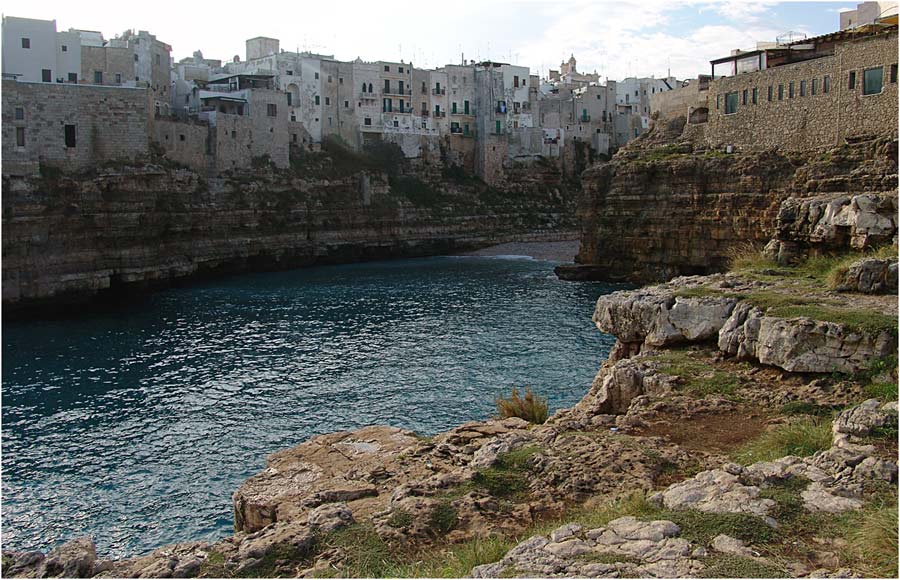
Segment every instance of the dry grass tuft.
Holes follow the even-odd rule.
[[[535,424],[542,424],[548,419],[548,406],[546,398],[536,395],[531,391],[530,387],[526,387],[524,397],[520,397],[518,389],[514,387],[511,394],[510,398],[507,399],[500,397],[496,399],[496,405],[498,413],[501,418],[517,417]]]

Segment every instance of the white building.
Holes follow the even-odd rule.
[[[857,4],[856,10],[847,10],[839,13],[840,25],[840,29],[843,30],[873,23],[878,19],[890,15],[896,15],[898,12],[898,2],[882,2],[870,1]]]
[[[2,74],[16,77],[19,81],[46,82],[54,82],[58,79],[66,78],[69,70],[61,73],[57,56],[59,49],[55,20],[50,21],[4,16],[2,22]],[[78,73],[80,66],[79,61],[79,67],[70,72]]]

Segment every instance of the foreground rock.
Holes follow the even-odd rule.
[[[884,259],[866,258],[851,264],[840,280],[837,290],[845,292],[857,292],[867,294],[898,294],[898,261],[894,259]]]
[[[897,334],[895,329],[863,330],[841,323],[804,317],[779,316],[753,304],[754,295],[770,301],[772,295],[789,304],[791,300],[797,300],[797,291],[733,274],[717,274],[709,276],[677,278],[665,284],[637,290],[616,292],[599,298],[593,319],[599,330],[615,335],[619,342],[618,349],[629,354],[683,344],[716,341],[722,352],[742,360],[756,361],[792,372],[827,373],[837,372],[852,373],[865,369],[873,361],[897,352]],[[804,304],[820,299],[834,312],[854,312],[858,307],[855,300],[826,297],[821,295],[812,295],[797,303]],[[879,303],[872,306],[872,311],[888,313],[896,309],[896,304]]]

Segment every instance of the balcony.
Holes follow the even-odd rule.
[[[583,115],[579,117],[579,121],[583,123],[592,121],[591,120],[591,116],[589,115]]]
[[[430,114],[431,113],[427,110],[424,110],[424,109],[420,111],[420,116],[424,117],[428,117]]]
[[[447,115],[446,111],[436,111],[432,114],[434,118],[445,118]]]
[[[411,96],[412,92],[411,89],[406,89],[403,91],[401,91],[397,88],[385,88],[383,92],[384,96]]]
[[[408,106],[402,108],[397,106],[389,110],[383,110],[383,113],[387,115],[394,114],[410,114],[413,112],[413,108]]]
[[[471,108],[469,112],[461,111],[451,111],[450,115],[457,116],[463,116],[472,117],[476,116],[475,110]]]
[[[444,88],[433,88],[431,92],[432,92],[432,95],[445,95],[446,93],[446,89]]]

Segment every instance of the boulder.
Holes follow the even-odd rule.
[[[857,292],[867,294],[897,294],[898,288],[898,259],[885,259],[865,258],[850,265],[846,272],[842,275],[836,290],[843,292]]]

